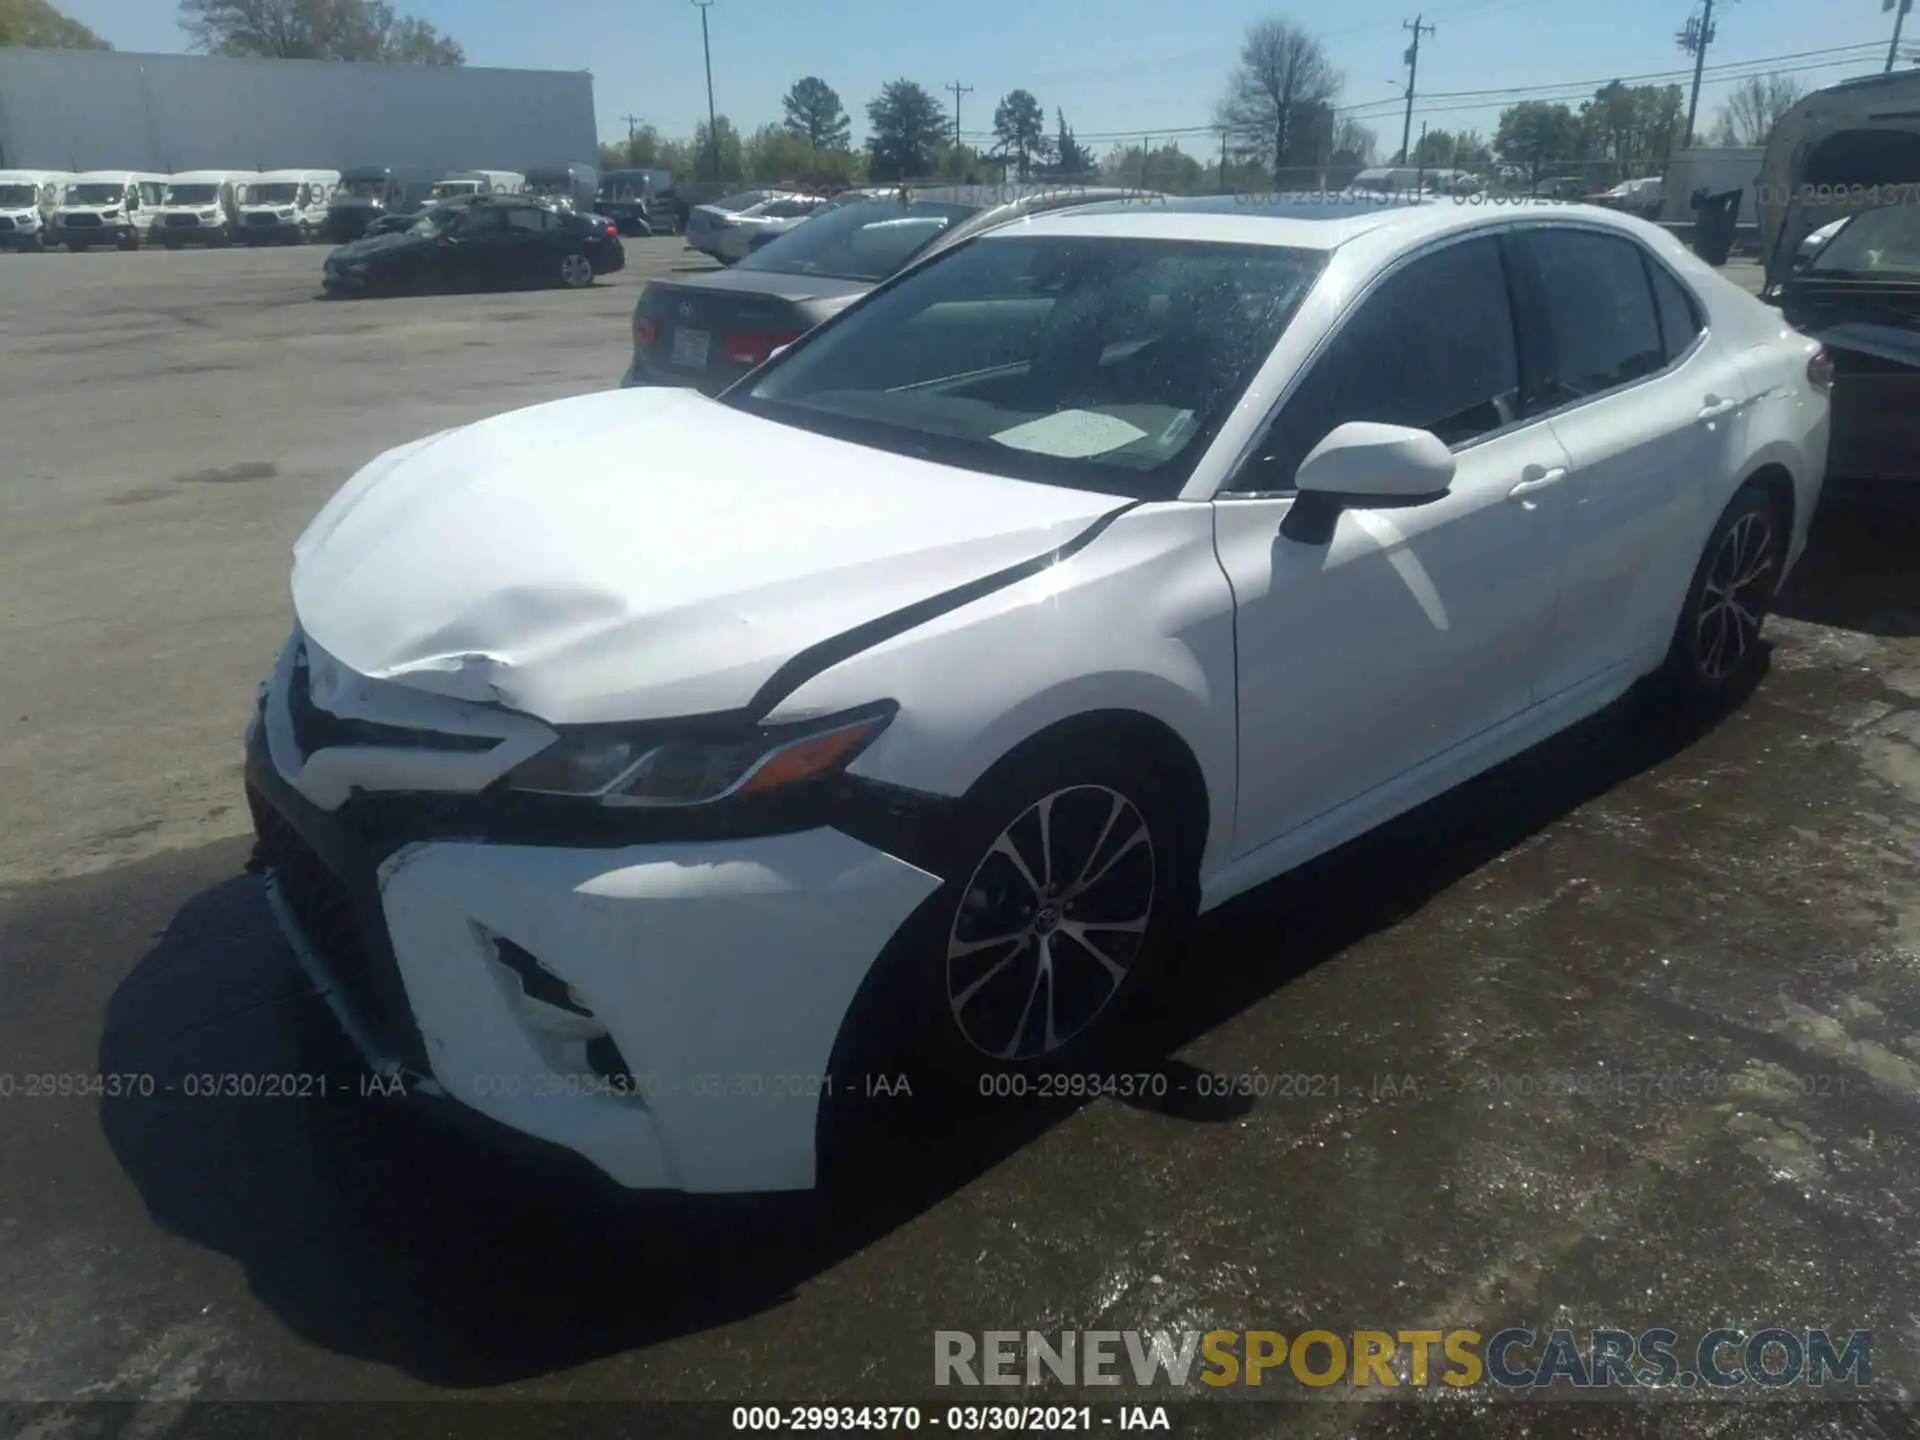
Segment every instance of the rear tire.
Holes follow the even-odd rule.
[[[558,269],[558,280],[562,287],[576,290],[590,287],[594,282],[595,276],[591,260],[585,255],[578,252],[569,252],[561,258]]]
[[[1744,691],[1764,668],[1766,650],[1760,634],[1781,578],[1788,544],[1786,522],[1776,502],[1759,485],[1749,484],[1734,496],[1711,533],[1693,578],[1659,679],[1678,699],[1710,707]]]
[[[1015,752],[980,780],[960,805],[940,868],[949,878],[899,931],[875,968],[873,987],[856,1008],[843,1055],[918,1069],[932,1084],[967,1094],[986,1093],[996,1076],[1041,1074],[1093,1063],[1123,1050],[1133,1012],[1168,954],[1176,949],[1196,909],[1195,863],[1200,838],[1177,778],[1114,735],[1081,733]]]

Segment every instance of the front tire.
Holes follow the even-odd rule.
[[[1777,503],[1759,485],[1748,485],[1736,494],[1714,528],[1693,576],[1661,677],[1686,700],[1711,704],[1738,693],[1755,679],[1766,662],[1760,633],[1782,576],[1788,543],[1786,522]]]
[[[879,1002],[868,1014],[874,1031],[907,1043],[901,1059],[935,1082],[968,1094],[1001,1074],[1039,1074],[1093,1062],[1122,1048],[1134,1008],[1167,954],[1176,948],[1195,911],[1197,836],[1186,797],[1174,774],[1113,736],[1085,733],[1015,753],[983,778],[961,803],[941,872],[949,877],[900,932],[882,960]],[[856,1036],[855,1053],[872,1053]]]
[[[594,283],[595,276],[591,260],[585,255],[578,252],[569,252],[559,261],[558,278],[561,287],[577,290],[589,287]]]

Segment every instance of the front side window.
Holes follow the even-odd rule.
[[[548,212],[534,207],[517,207],[507,212],[507,227],[511,232],[542,234],[548,227]]]
[[[1639,246],[1623,238],[1579,229],[1534,229],[1515,234],[1516,251],[1534,274],[1543,329],[1538,405],[1548,410],[1623,386],[1664,369],[1668,360],[1654,299]]]
[[[1324,268],[1325,252],[1262,246],[1102,237],[1075,238],[998,235],[962,245],[821,330],[728,401],[754,414],[883,449],[998,474],[1145,498],[1172,498],[1184,482]],[[829,215],[795,230],[796,237],[833,219]]]
[[[503,210],[489,206],[482,206],[461,212],[453,212],[460,217],[454,231],[463,238],[476,238],[504,233],[507,227],[507,217]]]
[[[1852,277],[1913,279],[1920,276],[1920,207],[1901,205],[1866,211],[1856,216],[1816,254],[1807,271],[1841,279]]]
[[[1366,297],[1317,358],[1281,410],[1234,489],[1276,492],[1291,490],[1300,464],[1327,435],[1343,424],[1356,421],[1392,424],[1430,431],[1452,446],[1467,443],[1518,419],[1520,382],[1514,323],[1499,242],[1486,237],[1459,243],[1416,259],[1388,277]]]

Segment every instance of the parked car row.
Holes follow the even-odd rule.
[[[64,245],[75,253],[106,245],[129,250],[151,243],[172,249],[195,243],[218,249],[236,244],[303,243],[322,238],[338,243],[355,239],[384,217],[415,216],[432,206],[482,195],[533,196],[560,208],[590,212],[600,186],[595,167],[575,164],[518,172],[491,170],[411,172],[382,167],[256,171],[211,169],[169,174],[114,170],[88,172],[0,171],[0,248],[42,250]]]

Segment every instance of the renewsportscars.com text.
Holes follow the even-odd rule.
[[[1872,1331],[1768,1326],[1749,1330],[1717,1328],[1689,1340],[1667,1327],[1636,1332],[1602,1327],[1586,1332],[1508,1328],[1487,1335],[1468,1329],[1306,1330],[1291,1335],[1269,1330],[1159,1331],[935,1331],[934,1378],[938,1386],[1115,1386],[1304,1387],[1492,1386],[1510,1390],[1763,1387],[1864,1388],[1872,1384]]]

